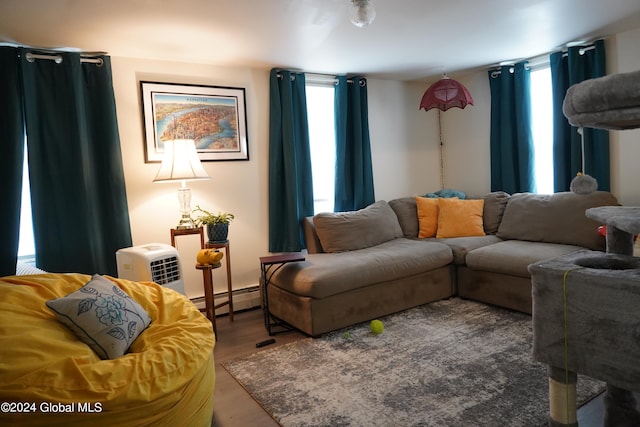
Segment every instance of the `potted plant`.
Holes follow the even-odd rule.
[[[198,204],[192,213],[200,214],[193,219],[195,224],[199,226],[207,225],[207,233],[209,241],[217,243],[227,241],[229,223],[235,219],[234,214],[226,212],[219,212],[215,214],[203,209]]]

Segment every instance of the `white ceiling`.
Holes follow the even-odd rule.
[[[0,0],[0,41],[40,47],[69,47],[87,51],[102,51],[118,56],[265,68],[286,67],[321,73],[360,73],[370,77],[415,80],[493,65],[503,61],[534,57],[557,49],[572,41],[589,40],[640,27],[640,0],[373,0],[377,13],[375,21],[368,27],[358,28],[349,23],[350,0]]]

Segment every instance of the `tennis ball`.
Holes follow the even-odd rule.
[[[378,334],[382,333],[384,329],[384,325],[381,321],[376,319],[377,320],[372,320],[370,324],[370,328],[371,332],[377,335]]]

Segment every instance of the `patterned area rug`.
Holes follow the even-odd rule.
[[[368,323],[333,332],[318,339],[308,338],[279,347],[265,350],[222,364],[229,372],[277,422],[284,426],[530,426],[546,425],[548,414],[548,384],[545,366],[532,360],[532,332],[530,316],[478,303],[452,298],[381,318],[385,330],[379,335],[371,334]],[[578,377],[578,401],[582,404],[604,389],[604,384],[585,377]]]

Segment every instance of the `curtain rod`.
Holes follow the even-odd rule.
[[[338,84],[338,80],[335,75],[324,74],[314,73],[305,73],[305,78],[307,82],[312,83],[321,84],[325,83]]]
[[[56,54],[38,54],[29,52],[24,56],[28,62],[33,62],[37,59],[52,60],[58,64],[63,61],[62,55]],[[80,61],[82,63],[91,63],[99,65],[97,66],[102,66],[104,62],[102,58],[97,58],[87,57],[81,56]]]
[[[335,75],[314,73],[304,73],[305,77],[307,83],[316,84],[324,84],[322,83],[338,85],[338,80]],[[360,80],[359,85],[364,87],[367,83],[363,80]],[[277,77],[281,79],[283,77],[281,73],[276,73]],[[290,77],[291,81],[295,80],[295,76],[293,73]],[[353,79],[347,79],[347,83],[353,83]]]
[[[595,49],[595,45],[593,43],[592,45],[584,47],[579,49],[579,54],[582,55],[588,51]],[[564,57],[568,56],[568,52],[563,52],[563,57]]]
[[[547,60],[544,60],[526,64],[525,67],[530,68],[535,68],[549,62],[548,58]],[[590,44],[590,45],[583,47],[578,50],[579,55],[584,55],[588,51],[595,49],[595,44]],[[514,65],[517,62],[530,61],[533,59],[538,59],[544,56],[547,56],[555,52],[548,52],[548,53],[531,58],[522,60],[523,61],[514,61]],[[496,69],[491,74],[492,77],[496,77],[497,75],[501,74],[501,69]],[[563,50],[563,57],[568,57],[568,52]],[[502,65],[495,65],[489,68],[500,67]],[[510,71],[512,74],[513,70],[513,66],[511,66]]]

